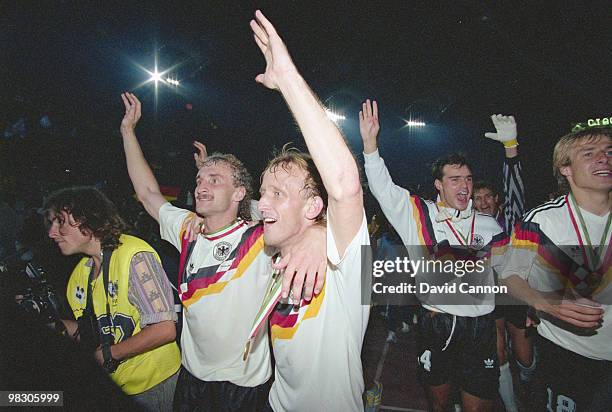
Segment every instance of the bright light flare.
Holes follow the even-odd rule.
[[[426,125],[426,123],[418,121],[409,120],[405,120],[406,126],[411,127],[425,127]]]
[[[162,74],[157,71],[157,69],[155,69],[153,73],[152,71],[150,74],[151,76],[149,80],[154,82],[156,83],[160,81],[164,81],[162,79]]]
[[[342,120],[345,120],[346,118],[345,116],[334,112],[328,109],[325,109],[325,111],[329,119],[337,123],[338,122]]]

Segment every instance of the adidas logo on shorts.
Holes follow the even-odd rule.
[[[489,358],[489,359],[484,360],[484,364],[485,368],[489,369],[494,367],[494,360]]]

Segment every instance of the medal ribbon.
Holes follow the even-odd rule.
[[[261,328],[266,322],[270,314],[281,298],[282,284],[283,277],[280,270],[275,270],[271,277],[270,284],[252,326],[243,354],[243,361],[246,361],[253,345],[256,337]],[[276,259],[276,263],[281,260],[280,253]]]
[[[567,196],[567,205],[572,223],[578,239],[580,247],[582,251],[586,266],[593,272],[598,272],[597,269],[603,268],[603,262],[601,258],[599,258],[605,254],[604,246],[612,220],[612,211],[608,216],[606,224],[601,238],[599,244],[599,248],[596,254],[593,248],[587,227],[579,207],[576,203],[574,196],[571,194]],[[570,205],[570,199],[574,203],[581,228],[585,236],[586,243],[589,248],[586,248],[581,235]]]
[[[449,220],[445,220],[445,222],[461,245],[470,247],[473,244],[475,219],[476,213],[472,213],[472,218],[471,227],[468,236],[463,235],[459,229],[459,228],[455,229]],[[468,238],[469,236],[469,244],[468,242]]]

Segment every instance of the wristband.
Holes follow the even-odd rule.
[[[117,360],[112,357],[111,349],[111,345],[107,344],[102,345],[102,353],[104,361],[103,368],[109,373],[114,373],[118,367],[121,362]]]
[[[514,138],[514,139],[502,142],[505,148],[513,148],[518,146],[518,142],[516,138]]]

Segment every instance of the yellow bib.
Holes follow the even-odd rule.
[[[120,246],[113,252],[109,267],[108,301],[112,320],[108,321],[106,306],[105,289],[103,282],[103,276],[99,276],[92,282],[92,289],[94,309],[104,335],[113,334],[115,344],[121,342],[140,332],[140,315],[136,307],[129,303],[128,295],[130,263],[134,255],[139,252],[149,252],[154,254],[159,262],[159,256],[147,243],[140,239],[129,235],[120,235]],[[173,341],[157,348],[135,356],[123,361],[111,377],[127,395],[139,394],[153,387],[174,374],[180,366],[180,354],[177,344]],[[91,267],[90,258],[83,258],[74,269],[70,278],[67,289],[67,298],[76,319],[81,317],[86,305],[87,284]]]

